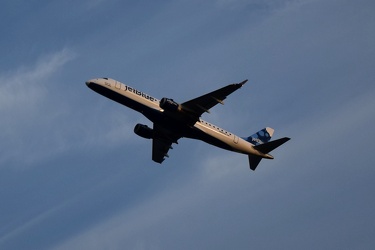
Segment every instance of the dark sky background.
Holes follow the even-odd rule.
[[[12,1],[4,0],[0,9],[0,117],[0,249],[362,249],[373,249],[375,226],[375,162],[374,158],[375,140],[375,2],[370,0],[233,0],[121,1],[117,0],[65,1]],[[157,98],[168,97],[183,102],[234,82],[250,79],[247,84],[228,98],[223,106],[216,106],[204,119],[240,136],[248,136],[266,126],[275,128],[274,138],[287,136],[293,139],[273,152],[276,160],[263,160],[255,172],[249,170],[247,156],[216,148],[198,141],[183,139],[169,153],[170,157],[161,165],[151,162],[151,141],[140,138],[132,132],[136,123],[152,124],[140,114],[100,96],[86,87],[85,81],[97,77],[111,77]]]

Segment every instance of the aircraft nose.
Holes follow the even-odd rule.
[[[98,80],[100,79],[94,78],[92,79],[90,79],[85,82],[88,87],[90,88],[94,87],[94,85],[98,84]]]

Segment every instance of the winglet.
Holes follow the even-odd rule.
[[[247,79],[243,81],[238,84],[244,85],[248,80],[249,79]]]

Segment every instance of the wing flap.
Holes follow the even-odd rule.
[[[152,160],[158,163],[162,163],[165,159],[169,157],[168,152],[171,148],[173,150],[172,143],[178,143],[177,140],[182,137],[174,133],[170,132],[166,129],[164,129],[161,125],[157,124],[154,123],[153,129],[154,133],[152,151]]]
[[[165,157],[169,157],[168,152],[171,147],[172,142],[167,142],[163,140],[155,138],[153,139],[152,156],[152,160],[158,163],[162,163],[165,159]]]

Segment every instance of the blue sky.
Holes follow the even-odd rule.
[[[375,171],[374,149],[375,97],[375,2],[368,0],[270,0],[146,1],[93,0],[89,1],[3,1],[0,10],[1,50],[0,73],[0,184],[0,249],[336,249],[371,249],[375,244],[375,200],[373,196]],[[85,86],[85,81],[96,77],[112,77],[158,98],[167,97],[183,102],[233,82],[249,79],[248,83],[202,118],[241,136],[247,136],[266,126],[275,128],[274,138],[289,136],[292,140],[273,152],[275,160],[263,160],[255,173],[249,170],[247,157],[213,147],[198,141],[184,139],[169,153],[170,157],[161,166],[151,161],[151,141],[140,138],[132,132],[136,123],[151,124],[141,115],[93,92]]]

